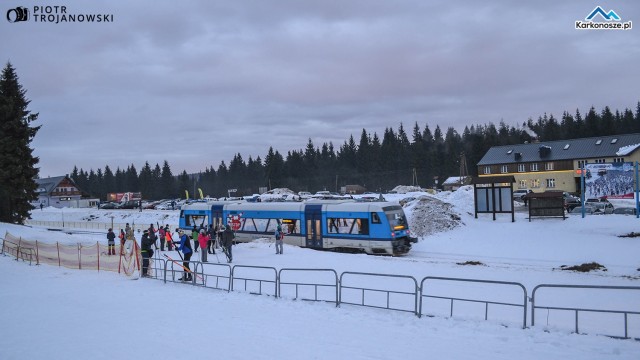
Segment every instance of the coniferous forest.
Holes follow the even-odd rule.
[[[152,166],[147,162],[139,170],[132,164],[125,169],[105,167],[86,171],[75,167],[70,175],[80,188],[91,196],[105,200],[108,192],[142,192],[144,200],[184,197],[186,189],[192,197],[200,188],[205,196],[218,197],[228,196],[228,189],[238,189],[232,196],[251,195],[263,187],[270,189],[284,187],[296,191],[338,191],[345,185],[361,185],[370,191],[386,191],[398,185],[415,185],[429,188],[439,185],[449,176],[477,175],[476,164],[492,146],[516,144],[534,140],[549,141],[632,133],[640,133],[640,101],[633,110],[629,109],[612,111],[608,106],[599,111],[592,107],[583,116],[578,109],[573,113],[565,112],[559,120],[552,115],[543,114],[535,122],[532,118],[518,126],[509,126],[502,121],[497,127],[493,123],[465,127],[461,135],[452,126],[443,131],[438,125],[433,129],[426,125],[414,124],[412,130],[407,130],[401,123],[396,130],[388,128],[380,135],[362,130],[358,137],[352,136],[337,148],[332,143],[314,144],[310,139],[304,149],[289,150],[285,155],[270,147],[265,156],[245,159],[239,152],[227,165],[224,161],[216,167],[212,166],[197,174],[174,173],[167,162]]]

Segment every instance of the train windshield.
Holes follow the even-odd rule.
[[[408,228],[407,221],[405,215],[401,206],[391,206],[387,207],[382,207],[389,222],[391,230],[403,230]]]

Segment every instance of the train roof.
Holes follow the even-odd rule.
[[[237,203],[237,201],[210,201],[206,202],[199,202],[190,204],[186,204],[182,206],[181,210],[209,210],[215,205],[225,205],[233,203]]]
[[[264,202],[260,203],[250,202],[239,202],[227,204],[224,208],[229,211],[248,211],[252,210],[259,211],[304,211],[307,205],[322,205],[322,209],[328,211],[348,211],[359,212],[377,210],[382,210],[382,208],[390,206],[400,206],[398,202],[357,202],[349,200],[350,201],[321,201],[289,202]]]

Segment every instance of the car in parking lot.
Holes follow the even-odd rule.
[[[523,196],[527,194],[531,190],[525,189],[516,189],[518,190],[513,191],[513,200],[518,201],[523,201]]]
[[[613,214],[632,215],[636,216],[636,209],[632,207],[618,207],[613,209]]]
[[[119,204],[114,202],[107,202],[99,205],[99,209],[117,209],[119,208]]]

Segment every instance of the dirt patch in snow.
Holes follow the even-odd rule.
[[[565,265],[560,266],[560,270],[565,270],[581,272],[587,272],[600,270],[605,271],[607,271],[606,267],[600,264],[595,262],[590,262],[592,263],[584,263],[580,265],[569,266]]]
[[[437,233],[451,230],[461,225],[464,225],[459,214],[454,210],[452,205],[432,197],[424,196],[420,197],[406,204],[407,212],[410,212],[410,221],[409,223],[411,231],[414,236],[422,237]]]

